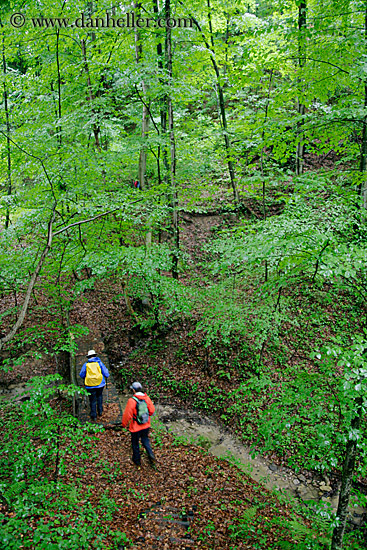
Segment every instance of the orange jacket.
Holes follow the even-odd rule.
[[[134,416],[136,412],[136,407],[137,403],[133,398],[129,398],[125,409],[123,414],[122,421],[122,427],[127,427],[129,424],[129,432],[135,432],[151,427],[150,417],[147,423],[143,424],[139,424],[134,420]],[[138,392],[133,396],[139,399],[144,399],[146,402],[148,407],[149,415],[151,416],[155,413],[155,408],[151,400],[148,396],[149,395]]]

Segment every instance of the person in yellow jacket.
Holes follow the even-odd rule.
[[[90,407],[90,414],[92,422],[96,421],[98,410],[98,416],[101,416],[103,412],[103,389],[106,384],[106,380],[109,376],[109,372],[106,366],[102,362],[93,349],[87,352],[87,361],[83,365],[79,375],[84,381],[86,389],[89,395]]]
[[[143,392],[142,385],[138,382],[134,382],[130,387],[134,394],[128,401],[123,414],[122,421],[122,427],[128,427],[131,434],[132,454],[132,460],[136,466],[140,466],[141,462],[140,447],[139,442],[140,440],[147,453],[150,464],[154,464],[156,460],[149,439],[149,430],[151,425],[150,418],[155,412],[155,408],[151,400],[147,394]],[[144,401],[142,408],[142,411],[144,408],[144,413],[139,414],[140,401]],[[143,423],[140,423],[145,420],[144,414],[146,414],[147,421]]]

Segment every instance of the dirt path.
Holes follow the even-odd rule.
[[[234,463],[253,479],[265,485],[267,489],[272,490],[277,489],[299,502],[307,504],[311,501],[324,502],[326,507],[331,506],[334,512],[337,510],[339,485],[336,492],[330,485],[330,480],[326,477],[316,477],[297,474],[285,467],[280,467],[260,456],[253,458],[248,447],[244,445],[225,429],[214,419],[208,416],[203,416],[194,410],[178,408],[175,404],[158,403],[156,405],[156,418],[165,425],[167,431],[171,432],[183,440],[203,447],[212,455],[229,460]],[[359,527],[367,511],[354,501],[352,496],[348,521]],[[126,406],[127,400],[131,395],[127,390],[123,393],[119,393],[119,397],[122,408]]]
[[[79,375],[81,369],[86,360],[86,357],[89,350],[94,349],[101,360],[109,370],[109,360],[104,351],[105,347],[100,332],[95,328],[90,330],[89,334],[78,339],[77,344],[77,352],[74,359],[71,360],[75,370],[75,377],[78,387],[84,387],[83,381]],[[122,413],[119,398],[111,372],[109,377],[103,393],[103,400],[104,404],[102,416],[99,418],[98,423],[104,425],[121,425]],[[83,423],[90,420],[90,410],[88,398],[84,397],[77,400],[77,413],[79,420]]]

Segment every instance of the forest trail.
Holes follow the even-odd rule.
[[[197,445],[207,450],[209,454],[236,464],[238,468],[271,491],[277,490],[291,498],[308,506],[311,501],[324,502],[326,510],[330,505],[335,513],[338,503],[338,493],[332,492],[327,477],[312,475],[307,477],[284,466],[279,466],[261,455],[253,456],[249,447],[245,445],[217,422],[215,418],[192,409],[186,408],[181,408],[172,402],[159,401],[155,402],[156,410],[156,419],[165,425],[166,430],[185,442]],[[352,498],[350,503],[348,521],[352,525],[359,527],[366,512],[364,508],[356,504]],[[121,406],[125,407],[130,394],[127,390],[117,393]]]
[[[82,367],[86,360],[87,352],[92,349],[96,350],[97,354],[109,370],[109,360],[104,351],[105,347],[100,333],[98,329],[94,328],[89,330],[89,334],[81,337],[77,341],[77,352],[74,357],[73,366],[75,373],[75,379],[78,386],[83,388],[84,384],[79,375]],[[107,382],[103,395],[104,408],[102,416],[98,420],[97,424],[110,425],[120,425],[122,418],[122,411],[118,395],[111,372]],[[77,399],[77,413],[79,421],[84,423],[90,420],[90,413],[89,400],[85,397]]]

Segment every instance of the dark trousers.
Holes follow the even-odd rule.
[[[148,455],[150,462],[155,462],[155,457],[153,451],[151,447],[148,435],[149,433],[149,428],[145,428],[136,432],[131,432],[131,439],[133,456],[132,457],[133,462],[137,465],[140,465],[141,461],[140,451],[140,447],[139,442],[140,440]]]
[[[98,410],[98,415],[101,415],[103,411],[103,391],[104,387],[100,387],[102,388],[87,388],[88,394],[89,392],[90,411],[90,415],[92,419],[96,419],[97,417],[97,408]]]

